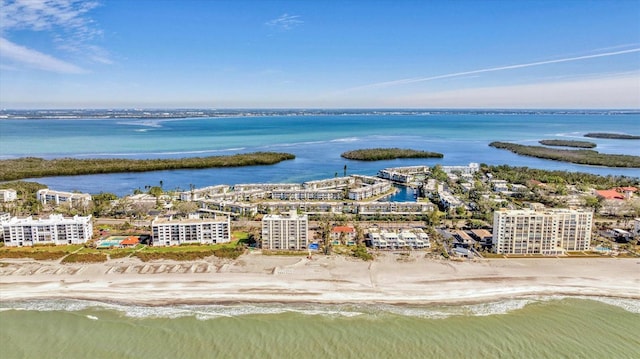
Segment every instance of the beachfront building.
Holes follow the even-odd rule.
[[[308,228],[308,215],[299,215],[294,209],[286,214],[275,214],[265,215],[262,220],[262,248],[272,250],[300,250],[307,249],[309,241]]]
[[[228,216],[211,218],[201,218],[197,215],[192,215],[185,219],[161,218],[156,217],[151,223],[152,229],[152,240],[153,246],[170,246],[184,244],[207,244],[226,243],[231,241],[230,220]]]
[[[4,189],[0,190],[0,202],[11,202],[16,200],[17,198],[17,191],[13,189]]]
[[[368,230],[366,243],[369,246],[379,249],[422,249],[430,247],[429,237],[421,228],[403,229],[397,231],[386,229],[379,229],[374,227]]]
[[[64,204],[70,207],[85,207],[90,203],[92,199],[90,194],[56,191],[48,189],[42,189],[37,192],[36,196],[38,201],[39,201],[44,205],[59,205]]]
[[[332,244],[337,245],[343,243],[347,245],[356,245],[356,232],[354,227],[348,226],[336,226],[331,229],[330,237],[331,236]]]
[[[536,211],[528,209],[522,210],[502,210],[494,212],[493,242],[494,252],[506,254],[534,254],[553,255],[562,254],[566,251],[582,251],[590,249],[590,245],[593,216],[593,212],[588,210],[560,209],[550,209],[542,211]]]
[[[64,217],[59,214],[52,214],[46,218],[35,219],[31,217],[21,218],[14,217],[1,222],[5,246],[10,247],[18,247],[45,244],[63,245],[70,244],[81,244],[86,242],[91,239],[93,231],[91,216],[84,216]]]

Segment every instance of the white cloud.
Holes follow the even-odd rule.
[[[0,58],[7,59],[13,62],[22,64],[36,69],[61,73],[79,74],[88,72],[87,71],[75,65],[26,47],[18,45],[4,38],[0,38]],[[13,67],[9,66],[4,68],[7,71]]]
[[[268,26],[280,29],[285,31],[290,30],[299,25],[305,22],[299,19],[301,17],[298,15],[290,15],[285,13],[277,18],[271,20],[265,23]]]
[[[50,34],[53,43],[58,50],[71,54],[81,61],[107,64],[111,63],[107,51],[100,47],[92,44],[92,41],[101,36],[102,32],[88,15],[88,12],[97,7],[99,3],[95,1],[71,0],[0,0],[0,35],[6,40],[13,31],[25,30]],[[25,65],[51,71],[66,72],[74,72],[71,67],[80,68],[57,59],[53,56],[42,53],[25,46],[11,43],[14,53],[25,53],[25,49],[39,54],[35,60],[22,56],[13,56],[14,61],[18,62],[22,61]],[[44,66],[33,66],[36,62],[48,65]]]
[[[600,78],[592,78],[570,81],[476,88],[419,94],[392,98],[388,98],[389,105],[398,106],[434,108],[636,108],[640,108],[640,73],[635,72]]]

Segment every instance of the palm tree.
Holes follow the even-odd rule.
[[[363,244],[364,240],[364,231],[362,227],[361,227],[359,223],[355,223],[354,225],[356,233],[356,243],[359,247],[360,246]]]

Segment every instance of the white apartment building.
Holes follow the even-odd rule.
[[[17,191],[13,189],[4,189],[0,190],[0,202],[11,202],[16,200],[17,198]]]
[[[298,215],[296,211],[291,211],[287,214],[281,215],[265,215],[262,220],[262,248],[273,250],[303,250],[307,248],[309,243],[308,226],[308,217],[306,214],[302,215]]]
[[[216,196],[223,195],[230,191],[230,186],[226,185],[217,185],[215,186],[210,186],[202,188],[198,188],[188,191],[184,191],[179,193],[179,197],[181,201],[195,201],[205,199],[211,196]]]
[[[271,198],[281,200],[339,200],[343,199],[344,195],[344,191],[340,190],[272,190],[271,193]]]
[[[455,173],[459,173],[463,175],[472,175],[479,171],[480,167],[481,166],[477,163],[473,163],[473,162],[466,166],[441,166],[441,168],[444,172],[448,174]]]
[[[71,207],[80,206],[85,206],[89,204],[92,199],[90,194],[56,191],[48,189],[40,189],[36,195],[38,200],[44,205],[55,205],[66,204]]]
[[[526,210],[502,210],[494,212],[493,242],[494,252],[506,254],[533,254],[554,255],[561,254],[566,251],[582,251],[590,249],[590,245],[593,216],[593,212],[588,210],[558,209],[552,209],[541,211]]]
[[[196,214],[186,219],[175,220],[172,218],[160,218],[156,217],[151,223],[152,229],[152,240],[153,246],[171,246],[183,244],[207,244],[226,243],[231,241],[230,221],[229,217],[217,218],[200,218]]]
[[[86,242],[91,239],[93,231],[91,216],[75,216],[71,218],[66,218],[59,214],[52,214],[47,218],[33,219],[32,217],[22,218],[14,217],[1,223],[5,244],[7,247],[26,246],[31,246],[39,244],[53,244],[57,245],[76,244],[81,244]]]
[[[409,183],[415,181],[417,177],[423,177],[430,172],[430,168],[427,166],[409,166],[407,167],[386,168],[378,172],[378,177],[396,182],[405,183]]]

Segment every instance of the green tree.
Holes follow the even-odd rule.
[[[164,193],[161,187],[155,186],[151,186],[148,192],[148,193],[152,195],[157,198],[158,197],[159,197]]]

